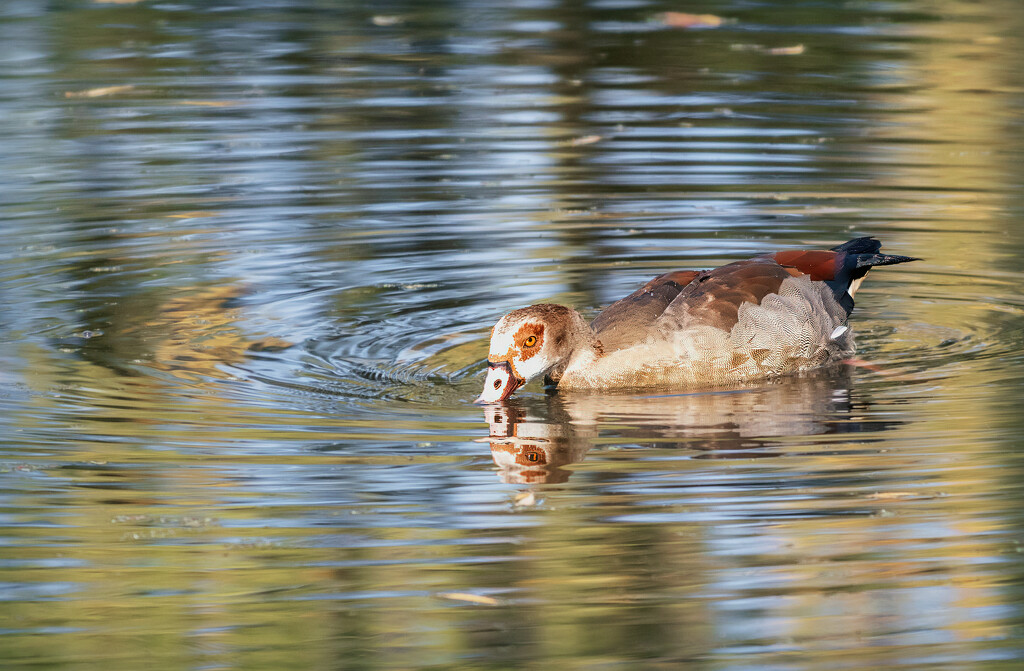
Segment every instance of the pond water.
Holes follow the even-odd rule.
[[[1024,225],[1024,7],[1016,0],[782,1],[681,3],[707,17],[680,17],[679,6],[639,0],[547,0],[336,3],[325,0],[6,0],[0,7],[0,654],[6,668],[59,669],[636,669],[1012,669],[1024,658]],[[888,251],[925,260],[875,271],[859,294],[854,322],[864,366],[845,366],[749,388],[670,394],[548,394],[534,383],[503,407],[477,407],[490,326],[505,311],[539,301],[573,304],[588,316],[664,270],[712,267],[769,250],[821,248],[861,235],[877,235]]]

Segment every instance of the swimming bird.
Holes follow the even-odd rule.
[[[661,387],[683,389],[719,386],[773,378],[843,360],[856,350],[847,320],[854,306],[854,296],[870,268],[919,260],[912,257],[882,254],[880,241],[863,236],[827,250],[806,251],[794,250],[764,254],[706,271],[680,270],[660,275],[604,310],[590,324],[573,308],[555,304],[537,304],[505,314],[492,329],[486,380],[477,404],[507,400],[524,383],[541,376],[560,390],[593,390]]]

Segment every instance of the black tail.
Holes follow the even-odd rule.
[[[853,294],[859,285],[858,280],[862,279],[872,267],[921,260],[914,257],[880,254],[881,243],[870,236],[854,239],[832,248],[833,251],[846,253],[842,259],[842,267],[837,269],[833,280],[826,282],[832,290],[837,300],[844,308],[848,316],[852,312],[854,305]]]

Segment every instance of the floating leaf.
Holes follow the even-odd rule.
[[[771,55],[799,55],[804,53],[805,49],[804,45],[800,44],[798,45],[783,47],[778,47],[766,49],[762,52]]]
[[[573,146],[579,146],[591,144],[601,141],[603,138],[599,135],[589,135],[578,138],[573,139],[570,144]]]
[[[117,94],[133,90],[135,87],[132,85],[116,85],[114,86],[101,87],[79,91],[69,91],[64,93],[65,98],[92,98]]]
[[[219,212],[211,211],[191,211],[182,213],[169,215],[165,218],[180,219],[188,219],[206,217],[210,217],[221,216]]]
[[[226,107],[231,107],[239,105],[240,103],[236,101],[213,101],[191,100],[186,100],[182,101],[179,101],[175,104],[183,105],[196,106],[215,107],[219,108]]]
[[[802,44],[792,46],[771,48],[756,44],[731,44],[730,49],[734,51],[753,51],[768,55],[798,55],[805,52],[805,46]]]
[[[537,500],[534,492],[530,491],[520,492],[514,497],[513,502],[516,507],[531,507],[537,505]]]
[[[674,12],[670,11],[659,14],[656,19],[667,27],[676,28],[713,28],[721,26],[725,20],[721,17],[710,14],[695,14],[680,12]]]
[[[587,136],[583,136],[559,143],[563,146],[581,146],[596,143],[604,139],[603,136],[597,135],[589,135]]]
[[[439,593],[437,596],[451,600],[462,601],[484,605],[497,605],[500,603],[495,599],[490,597],[468,593],[456,592],[448,592],[444,593]]]

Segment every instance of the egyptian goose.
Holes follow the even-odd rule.
[[[486,379],[478,403],[502,402],[527,381],[543,375],[560,389],[591,390],[651,387],[689,388],[715,386],[776,377],[785,373],[813,368],[848,357],[855,350],[852,334],[846,323],[854,304],[853,297],[870,268],[918,260],[911,257],[880,254],[881,242],[864,236],[825,251],[785,251],[766,254],[706,271],[674,271],[655,278],[633,293],[609,306],[589,325],[575,309],[557,304],[540,304],[512,311],[501,318],[492,330]]]

